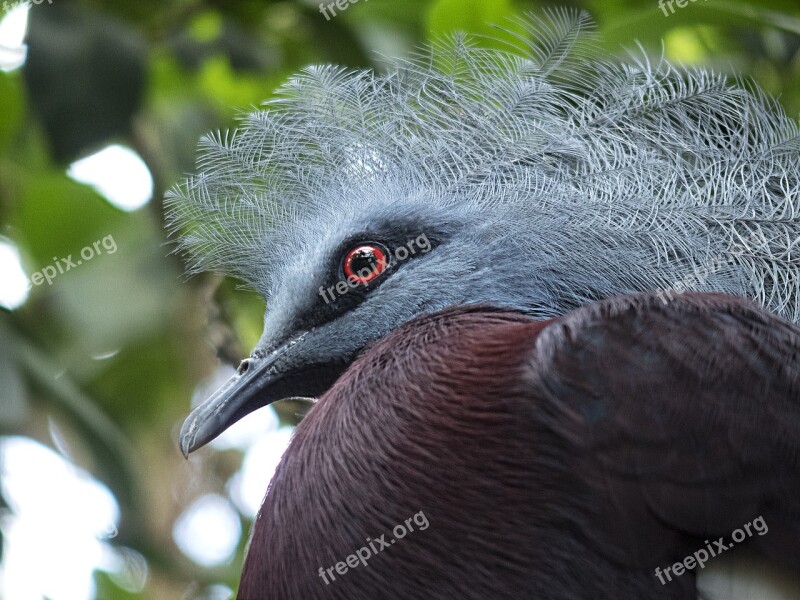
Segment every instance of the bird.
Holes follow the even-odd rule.
[[[689,293],[665,302],[655,294],[620,296],[588,304],[561,317],[539,321],[517,311],[481,305],[455,307],[418,318],[392,332],[358,357],[301,422],[275,476],[255,526],[239,590],[241,599],[453,600],[582,599],[697,599],[694,575],[681,569],[687,563],[700,569],[738,543],[798,573],[800,529],[800,329],[745,300],[723,295]]]
[[[209,134],[201,140],[197,169],[166,196],[168,228],[191,273],[213,271],[233,277],[260,294],[266,303],[263,335],[232,378],[187,417],[180,434],[181,451],[188,456],[255,409],[287,397],[321,398],[297,429],[255,523],[239,598],[512,598],[512,587],[478,596],[504,574],[537,597],[613,597],[689,597],[692,575],[662,584],[653,577],[624,581],[618,571],[600,569],[603,553],[587,554],[591,538],[644,563],[686,551],[700,531],[712,536],[746,516],[717,506],[741,498],[742,505],[765,507],[797,541],[796,505],[778,495],[797,491],[796,324],[800,321],[799,260],[792,251],[800,235],[800,127],[755,84],[632,51],[628,58],[607,58],[599,49],[593,23],[587,13],[565,9],[525,15],[509,24],[500,47],[484,47],[459,33],[379,73],[328,65],[308,67],[288,80],[262,108],[247,114],[234,132]],[[398,569],[393,588],[376,593],[373,564],[345,575],[317,564],[325,576],[364,582],[363,592],[344,592],[349,583],[317,579],[298,596],[293,581],[305,579],[314,544],[345,551],[345,534],[379,532],[400,505],[412,511],[404,519],[428,514],[402,500],[432,490],[442,491],[427,529],[386,551]],[[484,426],[454,431],[440,411],[460,397],[456,376],[490,386],[498,409],[512,401],[530,404],[526,423],[564,435],[528,456],[504,430],[503,413],[473,406]],[[521,361],[556,330],[568,340],[585,332],[584,343],[561,348],[580,377],[556,369],[549,380],[552,389],[520,389],[522,374],[503,348],[516,349]],[[474,442],[453,447],[401,444],[386,411],[405,398],[393,416],[406,416],[421,393],[431,422],[443,424],[440,440],[469,432]],[[557,425],[571,401],[581,417],[630,431],[595,430],[611,446],[593,447],[596,482],[580,469],[582,430]],[[590,531],[557,485],[576,486],[616,514],[592,519]],[[511,537],[498,537],[512,526],[543,535],[541,544],[524,546],[538,580],[523,579]],[[368,481],[369,472],[352,454],[381,452],[375,490],[395,480],[394,494],[376,500],[352,481]],[[472,494],[472,524],[444,517],[443,503],[465,511],[441,484]],[[494,502],[507,507],[538,483],[545,498],[525,511],[490,514]],[[470,568],[455,548],[433,560],[431,553],[451,534],[481,556]],[[641,498],[649,476],[665,478],[650,492],[663,522],[648,520]],[[484,449],[497,451],[495,466],[458,471],[459,462],[479,457]],[[393,370],[388,340],[421,348]],[[364,393],[364,403],[340,414],[330,409]],[[634,314],[625,322],[598,318],[622,307]],[[367,497],[388,511],[368,522]],[[708,474],[723,458],[730,461],[718,481]],[[680,450],[705,444],[710,460]],[[372,426],[374,449],[355,443]],[[453,334],[452,342],[419,329],[420,325]],[[416,488],[397,478],[417,468]],[[773,555],[785,537],[767,534]],[[498,489],[492,471],[512,477]],[[531,480],[520,480],[519,461],[525,461]],[[364,360],[384,379],[365,377]],[[391,448],[379,446],[380,434],[399,443]],[[384,387],[386,380],[398,383],[401,397]],[[474,482],[454,482],[450,474],[461,472]],[[538,522],[515,521],[538,510]],[[603,374],[583,361],[605,364]],[[694,439],[702,425],[709,439]],[[593,576],[574,573],[577,563]],[[665,545],[660,555],[648,543]]]

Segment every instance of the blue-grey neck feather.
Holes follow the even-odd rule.
[[[270,298],[285,286],[292,257],[310,254],[360,216],[376,222],[400,211],[461,224],[449,263],[441,259],[438,267],[459,270],[460,291],[444,278],[437,296],[443,302],[497,301],[541,315],[557,314],[591,299],[626,292],[661,288],[715,290],[750,296],[789,319],[800,321],[799,284],[800,131],[777,104],[752,87],[699,69],[677,69],[663,60],[652,63],[641,53],[625,62],[597,59],[587,15],[564,10],[520,21],[528,47],[503,51],[476,48],[465,35],[434,46],[426,54],[398,64],[384,75],[329,66],[309,67],[290,80],[264,109],[247,115],[236,132],[204,138],[198,174],[174,189],[167,199],[179,249],[189,253],[192,271],[213,270],[236,276]],[[426,284],[437,285],[431,272]]]

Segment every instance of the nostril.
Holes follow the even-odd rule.
[[[237,370],[237,374],[241,375],[245,374],[248,370],[250,366],[251,360],[249,359],[244,359],[240,364]]]

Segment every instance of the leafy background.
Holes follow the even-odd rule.
[[[110,234],[119,248],[55,279],[53,285],[33,286],[25,303],[14,309],[0,308],[0,435],[36,439],[110,488],[119,505],[118,534],[105,542],[123,558],[123,567],[94,572],[94,597],[111,600],[135,598],[227,598],[235,591],[252,514],[237,512],[241,532],[232,557],[204,567],[181,552],[172,533],[175,523],[193,502],[207,494],[230,497],[229,481],[242,469],[246,446],[206,449],[186,463],[176,449],[177,432],[198,386],[225,364],[235,364],[259,338],[264,305],[260,298],[212,275],[183,280],[181,258],[169,254],[163,229],[163,192],[192,169],[197,138],[208,130],[232,128],[240,111],[259,104],[294,71],[309,63],[330,62],[381,69],[387,56],[406,55],[429,40],[459,29],[491,35],[488,25],[551,3],[522,0],[361,0],[327,21],[313,1],[138,0],[134,2],[53,0],[30,8],[27,59],[22,68],[0,73],[0,235],[17,249],[27,275]],[[655,0],[589,0],[557,3],[585,8],[595,17],[605,45],[614,53],[639,41],[647,51],[689,64],[703,64],[721,72],[746,74],[779,99],[790,114],[800,114],[800,12],[796,0],[685,0],[686,6],[666,17]],[[124,211],[112,206],[100,192],[67,176],[69,164],[110,144],[123,144],[139,153],[155,181],[152,201],[138,210]],[[0,532],[20,508],[0,497]],[[296,405],[277,405],[282,424],[293,424],[301,411]],[[46,507],[59,503],[59,489],[42,480]],[[51,593],[52,599],[77,597],[66,589]],[[38,568],[45,574],[53,565],[43,563]],[[57,524],[47,535],[60,535]]]

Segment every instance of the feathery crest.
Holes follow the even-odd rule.
[[[481,213],[497,234],[540,257],[536,282],[550,299],[547,309],[555,314],[592,297],[653,288],[710,289],[748,295],[792,320],[800,321],[800,261],[795,246],[800,238],[800,128],[778,105],[753,86],[698,69],[679,69],[662,60],[651,63],[642,52],[625,61],[598,58],[586,13],[553,10],[544,17],[529,16],[518,22],[523,49],[482,49],[462,34],[431,47],[427,53],[398,63],[386,74],[328,66],[307,67],[279,89],[276,98],[244,118],[238,131],[203,138],[198,172],[168,194],[169,222],[179,250],[189,254],[191,271],[214,270],[237,277],[268,296],[275,267],[293,244],[306,242],[333,216],[411,200],[465,213]]]

